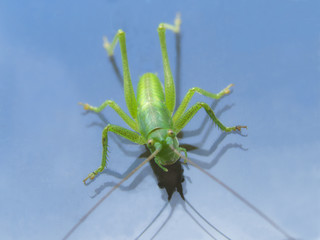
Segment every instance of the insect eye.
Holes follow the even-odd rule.
[[[173,130],[169,129],[168,131],[168,135],[171,137],[174,137],[175,136],[175,132],[174,134]]]
[[[148,142],[148,146],[150,147],[154,145],[154,140],[153,139],[149,139]]]

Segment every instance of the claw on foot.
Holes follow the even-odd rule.
[[[93,172],[89,174],[88,177],[83,180],[84,184],[86,184],[86,181],[90,178],[92,181],[95,177],[97,175]]]
[[[107,50],[108,56],[112,56],[113,54],[113,50],[111,49],[111,45],[106,36],[104,36],[103,39],[103,48],[105,48],[106,52]]]
[[[241,128],[246,128],[247,130],[247,126],[237,126],[236,125],[235,130],[241,131]]]
[[[175,31],[173,32],[178,33],[180,32],[181,18],[181,14],[178,12],[176,15],[176,17],[174,21],[175,29]]]
[[[181,33],[180,32],[181,18],[181,14],[179,13],[177,13],[174,21],[174,25],[166,23],[160,23],[158,28],[158,32],[159,30],[164,31],[166,29],[170,30],[177,34]]]
[[[230,92],[230,88],[234,86],[234,84],[231,84],[227,86],[224,90],[225,95],[226,94],[229,94]]]
[[[79,102],[78,104],[83,106],[84,110],[89,110],[90,109],[90,105],[86,103],[86,104]]]
[[[113,50],[109,41],[107,37],[104,36],[102,39],[103,39],[103,45],[102,43],[103,48],[107,51],[109,57],[112,57],[113,55]]]

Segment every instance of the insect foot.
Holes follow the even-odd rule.
[[[105,48],[106,52],[107,50],[108,56],[113,56],[113,52],[114,52],[112,47],[106,36],[104,36],[103,39],[103,48]]]
[[[90,109],[90,105],[86,103],[86,104],[79,102],[78,104],[83,106],[84,110],[89,110]]]
[[[83,180],[84,184],[86,184],[86,181],[90,178],[92,181],[94,179],[97,174],[94,172],[91,173],[87,175],[89,176]]]
[[[158,26],[161,28],[169,29],[170,30],[177,34],[181,33],[180,32],[181,19],[181,15],[182,14],[178,13],[177,12],[176,17],[174,21],[174,25],[165,23],[162,23]]]
[[[177,31],[173,31],[176,33],[180,33],[180,26],[182,22],[181,19],[181,15],[182,14],[178,13],[177,12],[176,17],[174,21],[175,29]]]
[[[243,128],[247,129],[247,126],[238,126],[240,125],[236,126],[235,127],[234,131],[235,130],[241,131],[241,128]]]
[[[230,88],[234,86],[234,84],[231,84],[229,85],[224,89],[223,90],[225,94],[229,94],[230,92]]]

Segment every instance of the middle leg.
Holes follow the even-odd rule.
[[[223,125],[215,115],[213,111],[208,104],[202,102],[198,102],[185,112],[182,117],[175,122],[174,125],[174,129],[176,134],[178,134],[193,117],[201,108],[204,108],[208,115],[219,128],[224,131],[229,132],[237,130],[241,131],[241,128],[247,128],[247,126],[241,126],[239,125],[231,127],[227,127]]]
[[[195,92],[196,92],[207,97],[209,97],[215,99],[219,99],[223,96],[229,93],[230,93],[230,87],[234,86],[232,85],[234,84],[229,84],[228,86],[218,93],[217,94],[211,93],[207,91],[200,88],[196,87],[189,89],[182,102],[175,113],[173,117],[173,122],[175,123],[182,115],[185,111],[189,103]]]

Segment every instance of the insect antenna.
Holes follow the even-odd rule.
[[[135,239],[136,240],[137,240],[151,227],[163,212],[166,207],[168,206],[169,202],[166,202],[165,204],[159,212],[154,218],[148,225]]]
[[[284,230],[270,218],[264,213],[247,200],[234,190],[226,184],[208,172],[192,161],[184,156],[178,151],[171,146],[170,147],[171,149],[182,158],[195,167],[208,176],[213,180],[216,182],[231,193],[237,198],[250,208],[266,221],[275,229],[279,232],[286,237],[286,239],[294,240],[295,238],[292,237]]]
[[[208,221],[203,215],[199,213],[187,199],[185,199],[185,201],[190,208],[203,220],[212,228],[221,235],[225,238],[229,240],[232,240],[227,236],[221,231]]]
[[[152,240],[156,238],[157,236],[162,230],[168,222],[171,217],[172,217],[174,211],[175,210],[171,209],[170,213],[159,228],[153,235],[150,239]],[[216,238],[201,225],[192,215],[186,208],[185,209],[188,214],[196,224],[198,224],[200,228],[209,235],[211,239],[216,240],[218,239]],[[169,203],[168,201],[165,205],[150,224],[147,227],[135,240],[139,239],[139,237],[141,237],[143,233],[147,232],[146,231],[154,222],[161,214],[166,207]]]
[[[155,157],[161,149],[159,149],[154,152],[138,166],[133,170],[117,184],[111,189],[110,188],[109,192],[104,195],[91,209],[78,221],[64,237],[63,240],[64,240],[68,239],[73,232],[79,227],[94,210],[107,198],[111,195],[111,193],[115,190],[124,182],[128,179],[137,171],[144,165]]]
[[[190,217],[203,231],[211,237],[211,239],[215,240],[219,240],[213,236],[198,220],[185,208],[185,210]],[[185,198],[184,200],[186,201]]]

